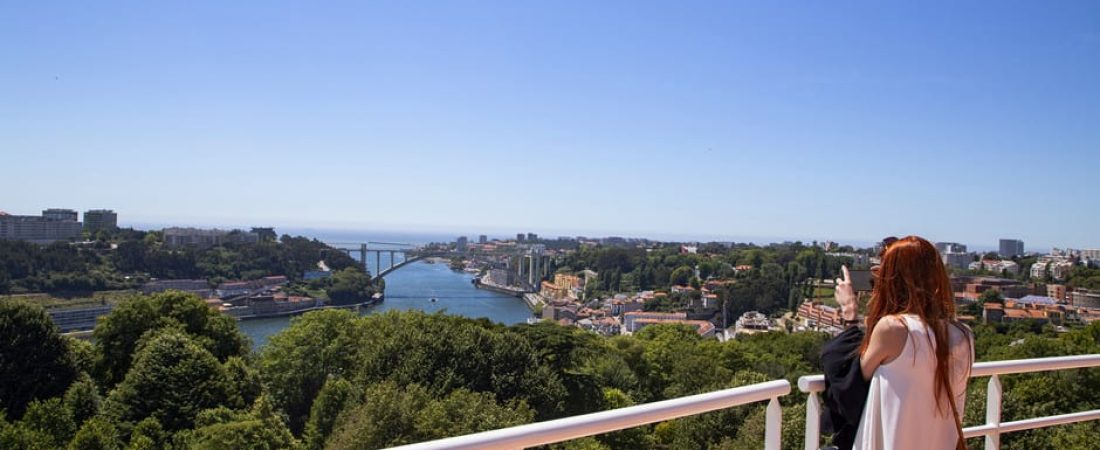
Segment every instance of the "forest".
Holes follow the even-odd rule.
[[[206,279],[213,285],[228,280],[253,279],[273,275],[284,275],[293,280],[300,278],[304,270],[316,269],[316,261],[323,260],[334,270],[357,267],[355,260],[317,240],[286,235],[276,240],[267,240],[256,243],[228,244],[206,248],[171,248],[165,245],[159,232],[124,229],[108,234],[99,232],[98,239],[82,245],[59,241],[45,247],[27,242],[0,239],[0,294],[13,294],[34,292],[54,293],[85,292],[136,288],[151,278],[172,279]]]
[[[327,310],[303,315],[255,351],[232,319],[210,309],[197,298],[177,291],[127,299],[96,325],[91,343],[61,336],[42,308],[13,300],[0,300],[0,406],[0,449],[214,449],[374,449],[579,414],[776,379],[789,379],[820,372],[819,352],[828,336],[818,333],[766,333],[720,344],[677,326],[652,326],[633,336],[604,337],[551,323],[509,326],[442,314],[391,312],[359,316],[347,311]],[[554,445],[562,449],[743,449],[763,446],[764,405],[750,405]],[[1100,408],[1100,368],[1005,377],[1005,421]],[[1100,353],[1100,322],[1064,334],[1019,323],[1010,327],[975,326],[979,361]],[[1099,448],[1100,423],[1093,422],[1004,435],[1005,449]],[[783,398],[783,448],[801,449],[806,397],[796,391]],[[974,379],[970,385],[965,424],[977,424],[984,418],[985,379]]]

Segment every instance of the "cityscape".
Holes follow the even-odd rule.
[[[1095,182],[1100,162],[1100,2],[832,2],[487,0],[271,2],[258,0],[56,1],[0,3],[0,329],[0,450],[1100,450],[1100,211]]]

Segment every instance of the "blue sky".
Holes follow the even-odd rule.
[[[697,238],[757,237],[872,241],[884,235],[909,233],[991,247],[999,237],[1020,237],[1032,248],[1051,246],[1100,247],[1097,177],[1100,164],[1100,2],[644,2],[640,1],[366,2],[43,2],[0,3],[0,210],[32,214],[45,207],[114,208],[124,223],[165,223],[505,233],[530,230],[544,234],[602,234]]]

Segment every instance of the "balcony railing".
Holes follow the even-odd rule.
[[[611,432],[648,424],[767,400],[765,440],[765,450],[780,450],[780,429],[782,418],[778,398],[791,392],[790,384],[786,379],[767,382],[657,402],[525,425],[397,447],[391,450],[512,450],[554,443]]]
[[[390,450],[466,450],[471,449],[512,450],[566,441],[757,402],[768,401],[766,412],[765,450],[779,450],[782,416],[778,398],[789,394],[791,389],[788,380],[777,380],[730,389],[583,415],[397,447]],[[968,438],[985,436],[985,450],[1000,449],[1000,435],[1005,433],[1100,419],[1100,410],[1096,410],[1001,423],[1002,389],[999,375],[1063,370],[1079,368],[1100,367],[1100,354],[976,363],[970,377],[989,377],[985,424],[964,429],[964,436]],[[800,390],[808,394],[807,403],[805,450],[817,450],[820,443],[820,421],[821,407],[819,395],[824,389],[824,379],[822,375],[800,377],[798,384]]]
[[[1006,433],[1046,427],[1063,424],[1100,419],[1100,410],[1095,410],[1009,422],[1001,422],[1002,402],[1003,391],[999,375],[1052,371],[1080,368],[1100,367],[1100,354],[974,363],[971,378],[991,376],[987,389],[986,424],[964,428],[963,432],[966,438],[985,437],[985,450],[996,450],[1000,448],[1000,435]],[[803,392],[808,393],[807,404],[805,446],[805,450],[815,450],[819,448],[821,407],[819,395],[825,388],[823,375],[802,376],[798,381],[798,387]]]

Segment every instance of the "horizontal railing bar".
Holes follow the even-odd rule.
[[[974,363],[970,377],[979,377],[1006,374],[1013,374],[1061,370],[1092,367],[1100,367],[1100,354],[1081,355],[1017,360],[994,361]],[[798,378],[798,386],[801,391],[806,393],[813,392],[822,392],[825,388],[823,375],[811,375]]]
[[[987,424],[964,428],[964,436],[967,438],[973,438],[988,435],[996,432],[1003,433],[1015,432],[1066,424],[1095,420],[1100,420],[1100,410],[1087,411],[1053,416],[1042,417],[1002,423],[998,426]]]
[[[775,380],[762,383],[668,400],[559,419],[397,447],[391,450],[458,450],[462,449],[511,450],[565,441],[634,427],[771,399],[789,394],[792,388],[787,380]]]

